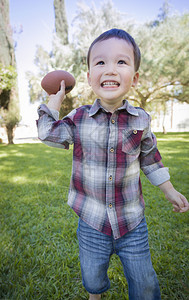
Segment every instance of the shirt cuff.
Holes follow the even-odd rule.
[[[164,167],[159,169],[158,169],[155,171],[151,173],[150,173],[147,175],[146,176],[151,183],[152,185],[157,186],[169,180],[170,180],[170,178],[169,169]]]
[[[37,109],[39,116],[41,115],[41,111],[43,111],[50,115],[52,117],[57,121],[59,120],[59,112],[56,110],[48,108],[45,104],[41,104],[38,108],[38,111]]]
[[[59,119],[59,111],[52,109],[49,108],[50,111],[55,120],[58,121]]]

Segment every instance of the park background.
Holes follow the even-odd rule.
[[[41,78],[49,69],[57,66],[58,57],[60,59],[58,67],[62,67],[75,72],[73,61],[78,63],[83,71],[83,77],[78,73],[82,83],[74,89],[73,95],[85,87],[86,73],[85,61],[76,50],[67,45],[62,46],[55,30],[55,14],[52,0],[31,1],[17,0],[10,0],[10,13],[11,25],[5,33],[13,33],[14,43],[10,48],[15,51],[18,76],[19,97],[14,98],[15,107],[20,108],[21,120],[17,117],[15,125],[19,121],[15,134],[14,144],[6,145],[6,137],[0,145],[0,290],[0,300],[24,299],[47,300],[87,299],[87,294],[82,285],[76,233],[78,218],[67,204],[72,162],[72,147],[66,151],[45,146],[41,143],[29,143],[37,141],[35,122],[37,117],[36,108],[46,97],[39,88]],[[92,37],[85,34],[93,29],[94,35],[105,26],[103,19],[110,20],[109,26],[114,22],[120,23],[122,13],[126,13],[124,26],[134,32],[133,24],[138,26],[136,33],[141,29],[138,39],[144,49],[146,45],[150,50],[143,53],[148,64],[145,73],[142,65],[141,70],[147,82],[151,82],[150,69],[157,68],[155,74],[162,70],[172,78],[176,69],[181,80],[185,78],[183,88],[179,83],[172,96],[187,101],[179,101],[171,97],[159,99],[157,105],[147,105],[147,109],[152,115],[152,123],[157,118],[162,132],[162,121],[158,116],[165,117],[163,110],[167,114],[169,126],[171,121],[175,124],[176,115],[169,113],[176,107],[177,116],[185,123],[175,127],[176,133],[156,133],[159,149],[163,158],[164,165],[170,168],[171,180],[175,188],[189,198],[188,189],[188,173],[189,133],[179,131],[187,131],[188,105],[187,88],[189,55],[188,32],[188,1],[168,1],[172,6],[168,12],[167,2],[159,1],[95,1],[95,6],[90,0],[77,6],[74,0],[64,0],[69,27],[69,41],[75,41],[74,30],[78,29],[78,43],[85,52]],[[189,253],[188,236],[188,214],[173,214],[171,204],[167,202],[161,191],[149,183],[145,176],[141,174],[142,185],[146,208],[146,217],[149,233],[149,240],[153,265],[158,275],[163,300],[187,300],[189,292],[188,279],[189,270],[188,257]],[[111,289],[101,298],[108,300],[128,300],[128,287],[119,258],[112,256],[108,273],[111,283]],[[73,105],[78,105],[77,97],[69,98],[68,105],[73,100]],[[80,22],[73,23],[76,14]],[[0,4],[8,3],[8,0],[0,0]],[[4,10],[0,9],[0,22]],[[174,130],[164,123],[167,130]],[[56,56],[52,56],[52,48],[56,52]],[[4,81],[0,80],[0,92]],[[167,50],[171,57],[164,55]],[[83,95],[78,93],[80,102]],[[169,65],[170,71],[163,67]],[[149,34],[150,27],[154,35]],[[13,79],[17,76],[12,71]],[[163,69],[159,70],[159,62]],[[8,74],[1,72],[0,76]],[[148,26],[142,26],[147,22]],[[46,60],[44,64],[44,53]]]
[[[39,103],[36,96],[35,102],[30,96],[29,83],[29,78],[26,74],[29,72],[37,75],[38,85],[45,74],[41,72],[39,77],[39,67],[36,63],[38,53],[37,53],[39,46],[49,54],[53,48],[53,42],[57,28],[55,28],[55,16],[53,0],[31,1],[17,0],[19,1],[10,0],[10,22],[13,29],[13,35],[16,60],[20,113],[21,118],[19,123],[14,132],[14,142],[17,143],[27,140],[36,140],[37,136],[35,121],[37,118],[37,107]],[[130,23],[136,24],[140,26],[140,24],[149,23],[162,17],[165,9],[169,10],[170,15],[187,13],[189,8],[189,4],[187,0],[153,1],[138,1],[132,2],[123,0],[113,1],[89,1],[65,0],[65,9],[68,26],[68,37],[70,43],[74,38],[74,33],[78,24],[75,20],[76,16],[78,17],[81,10],[87,12],[88,9],[92,9],[98,13],[104,4],[109,2],[111,5],[110,14],[117,11],[121,13],[121,18],[124,17]],[[156,132],[163,130],[163,125],[167,132],[178,132],[189,131],[189,103],[174,100],[166,101],[166,113],[161,105],[159,111],[152,114],[152,130]],[[4,128],[0,128],[0,137],[7,143],[7,137]],[[76,80],[77,85],[79,85],[79,76]],[[108,23],[107,28],[111,27]],[[77,89],[74,96],[77,94]],[[93,40],[87,39],[91,42]],[[148,107],[145,109],[148,111]]]

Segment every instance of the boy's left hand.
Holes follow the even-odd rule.
[[[170,181],[168,181],[160,185],[159,186],[159,187],[164,193],[167,200],[172,203],[173,207],[173,211],[182,213],[188,211],[189,209],[189,204],[187,200],[184,195],[183,195],[176,190],[175,190]]]
[[[186,198],[180,193],[173,188],[173,191],[171,191],[167,194],[165,194],[165,196],[169,202],[171,202],[173,206],[173,211],[182,213],[187,211],[188,209],[189,211],[189,204]]]

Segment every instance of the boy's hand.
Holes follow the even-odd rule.
[[[182,213],[187,211],[188,209],[189,211],[189,204],[186,198],[180,193],[176,190],[175,190],[170,181],[168,181],[160,185],[159,186],[159,187],[164,193],[167,200],[173,204],[173,211],[177,212],[181,212]]]
[[[173,205],[173,211],[177,212],[181,212],[182,213],[187,211],[188,209],[189,211],[189,204],[186,198],[180,193],[173,188],[173,191],[168,192],[170,193],[165,194],[165,196],[169,202],[171,202]]]
[[[49,97],[49,101],[47,105],[48,108],[53,109],[59,111],[62,103],[64,99],[65,93],[65,83],[63,79],[61,82],[60,90],[55,94],[50,95]]]

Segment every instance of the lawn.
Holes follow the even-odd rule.
[[[42,144],[18,144],[16,145],[0,145],[0,220],[1,224],[0,231],[0,299],[25,300],[30,299],[34,300],[87,299],[87,294],[82,286],[78,254],[78,246],[76,232],[78,218],[66,203],[67,199],[71,170],[72,150],[63,150],[48,147]],[[189,214],[176,214],[159,189],[152,186],[142,173],[143,192],[146,205],[146,215],[149,231],[149,239],[153,264],[159,279],[162,295],[162,300],[187,300],[189,290],[187,286],[188,282],[188,224]],[[188,156],[189,152],[189,133],[172,134],[167,135],[157,134],[159,148],[163,158],[164,165],[169,166],[172,180],[174,187],[189,198],[188,188],[189,178]],[[111,281],[111,289],[103,295],[103,299],[128,299],[127,292],[127,284],[123,274],[122,267],[118,257],[112,256],[108,273]]]

